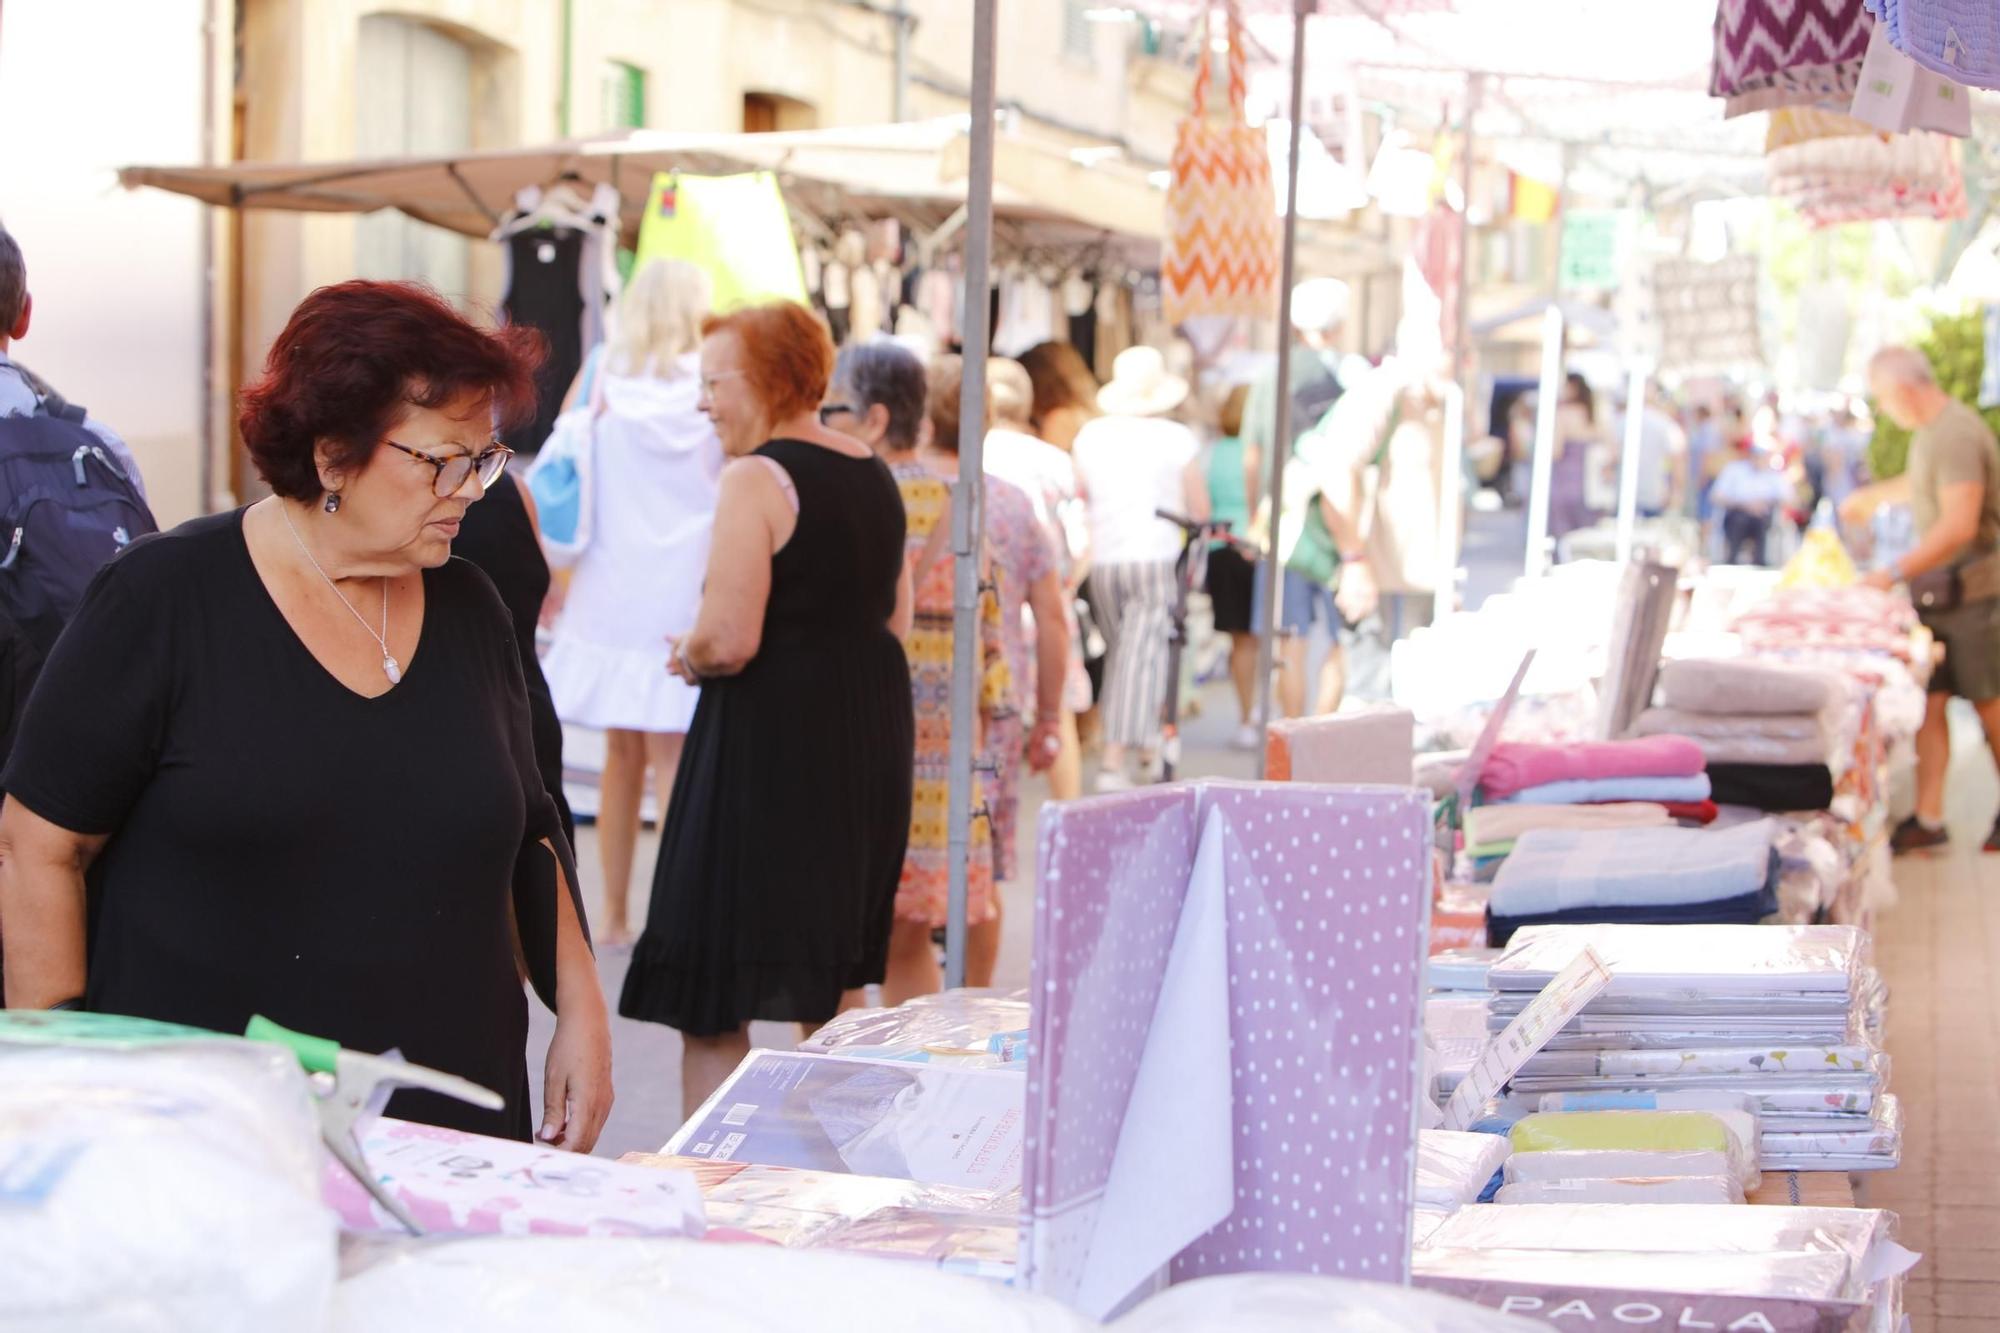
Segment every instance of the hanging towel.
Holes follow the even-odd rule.
[[[1615,830],[1535,829],[1522,835],[1496,877],[1490,908],[1495,916],[1522,916],[1610,906],[1644,907],[1715,902],[1758,892],[1773,880],[1775,822],[1764,820],[1722,832],[1674,828]]]
[[[1490,797],[1506,797],[1527,788],[1561,781],[1627,778],[1687,777],[1701,773],[1706,762],[1700,746],[1683,737],[1656,735],[1631,740],[1558,744],[1502,743],[1495,746],[1481,772],[1480,785]]]
[[[1990,0],[1866,0],[1866,7],[1875,13],[1891,44],[1919,64],[1961,85],[2000,89],[2000,12]]]
[[[1712,791],[1708,775],[1697,774],[1689,777],[1650,777],[1560,781],[1523,789],[1503,799],[1499,804],[1540,805],[1579,805],[1618,802],[1698,802],[1710,799]]]
[[[1725,115],[1733,116],[1785,106],[1846,102],[1855,92],[1872,24],[1861,0],[1720,0],[1715,19],[1711,95],[1726,99]]]

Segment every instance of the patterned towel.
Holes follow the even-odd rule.
[[[1710,93],[1727,100],[1726,115],[1733,116],[1779,107],[1839,103],[1844,105],[1856,89],[1872,23],[1861,0],[1720,0],[1714,26],[1715,50]]]

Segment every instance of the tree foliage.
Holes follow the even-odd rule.
[[[1979,392],[1985,361],[1983,314],[1976,308],[1963,313],[1934,315],[1928,332],[1915,346],[1929,358],[1941,389],[1978,411]],[[1906,466],[1910,435],[1877,410],[1875,434],[1869,446],[1868,459],[1872,477],[1881,480],[1900,475]],[[1981,412],[1987,423],[2000,433],[2000,408]]]

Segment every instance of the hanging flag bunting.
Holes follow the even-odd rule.
[[[1210,6],[1204,5],[1198,70],[1190,115],[1179,124],[1165,211],[1167,232],[1162,267],[1164,315],[1171,325],[1201,316],[1267,317],[1277,306],[1281,237],[1271,166],[1263,134],[1248,125],[1245,113],[1245,46],[1238,0],[1227,0],[1229,101],[1221,123],[1212,123],[1207,113],[1211,74],[1208,35]]]
[[[1553,220],[1557,212],[1558,194],[1556,188],[1543,182],[1509,172],[1509,215],[1513,221],[1537,224],[1545,224]]]

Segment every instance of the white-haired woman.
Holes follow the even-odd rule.
[[[710,286],[704,271],[685,261],[662,259],[638,272],[620,303],[618,332],[580,376],[575,398],[596,412],[593,464],[596,500],[589,543],[576,566],[544,665],[557,711],[564,722],[603,729],[608,740],[597,821],[606,892],[599,939],[611,947],[630,942],[628,890],[647,773],[652,772],[662,819],[670,799],[682,744],[698,699],[698,689],[660,669],[669,636],[685,634],[695,621],[724,457],[711,422],[698,410],[700,326],[710,307]]]

